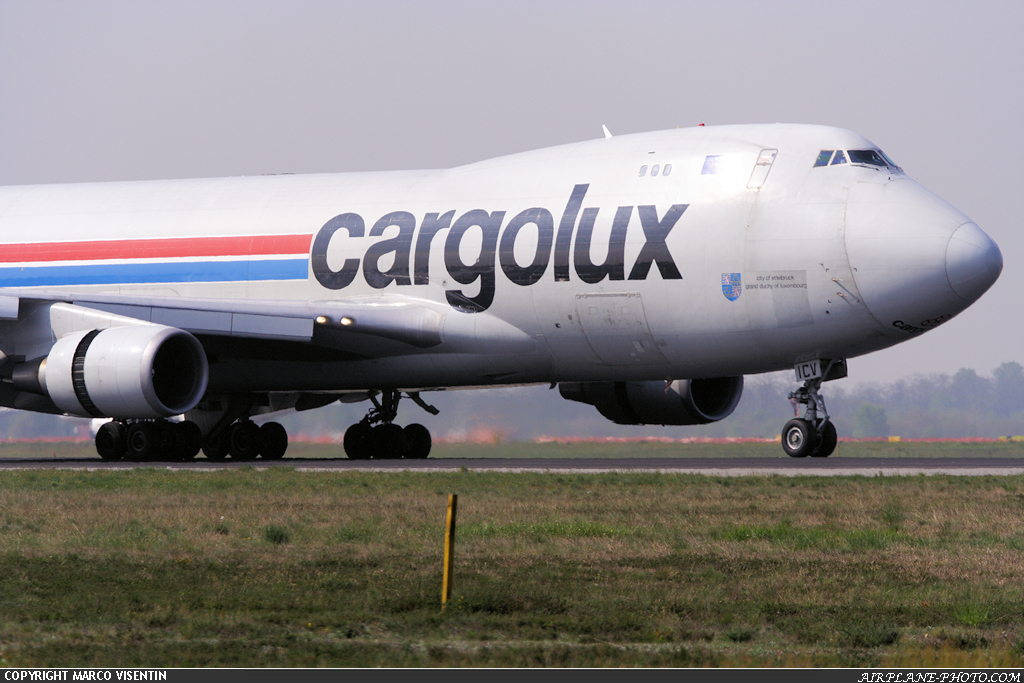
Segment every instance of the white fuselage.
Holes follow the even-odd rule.
[[[510,156],[448,170],[17,187],[0,188],[0,291],[27,300],[86,302],[121,313],[199,299],[213,317],[234,309],[254,315],[280,301],[326,312],[306,341],[324,354],[302,352],[271,329],[224,336],[211,353],[211,390],[326,391],[602,380],[653,380],[731,376],[786,369],[803,360],[852,357],[897,344],[951,318],[971,304],[997,278],[1002,261],[997,247],[966,217],[892,166],[848,163],[814,166],[822,150],[872,150],[875,145],[850,132],[818,126],[760,125],[696,128],[602,139]],[[435,335],[437,343],[408,344],[398,335],[361,335],[338,324],[348,310],[355,325],[380,318]],[[30,356],[14,323],[0,329],[2,352]],[[183,326],[200,337],[223,329],[215,323]]]

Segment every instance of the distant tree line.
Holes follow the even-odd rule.
[[[684,427],[618,426],[604,419],[595,408],[561,399],[558,391],[539,386],[483,390],[458,390],[424,393],[422,398],[441,409],[440,415],[432,417],[407,400],[400,405],[398,423],[420,422],[428,426],[436,438],[486,440],[529,440],[539,436],[620,437],[657,436],[680,437],[777,437],[783,425],[794,413],[787,394],[798,386],[789,371],[746,377],[743,397],[732,417],[709,425]],[[1018,362],[1005,362],[994,370],[991,377],[980,376],[972,369],[964,368],[953,374],[915,375],[888,383],[863,383],[850,386],[848,378],[823,384],[822,393],[841,437],[955,438],[1024,435],[1024,368]],[[285,424],[292,437],[339,438],[348,426],[360,420],[371,406],[368,402],[353,404],[336,404],[304,413],[284,413],[274,418]],[[0,409],[0,439],[57,438],[88,434],[89,421]]]
[[[896,435],[907,438],[992,437],[1024,434],[1024,368],[1018,362],[1006,362],[995,369],[991,377],[979,376],[974,369],[964,368],[953,374],[915,375],[886,384],[864,383],[850,387],[843,385],[850,380],[840,380],[823,384],[822,391],[829,412],[833,417],[840,436],[863,438]],[[729,420],[713,425],[713,429],[737,430],[747,436],[777,433],[780,427],[777,406],[779,396],[785,397],[795,385],[788,372],[747,379],[743,400],[733,417],[734,425],[728,425]]]

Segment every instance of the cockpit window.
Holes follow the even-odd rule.
[[[880,150],[876,149],[868,149],[864,150],[821,150],[814,164],[815,168],[833,165],[839,165],[848,163],[856,165],[886,168],[897,172],[901,170],[893,161]]]
[[[901,170],[899,166],[892,161],[885,153],[880,150],[875,150],[880,154],[890,167]]]
[[[850,163],[863,164],[884,167],[889,165],[883,156],[877,150],[849,150]]]

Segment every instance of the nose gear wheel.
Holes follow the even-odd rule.
[[[795,418],[786,423],[783,429],[782,438],[783,448],[790,457],[805,457],[811,454],[817,446],[817,434],[815,429],[809,421],[801,418]]]
[[[827,457],[835,451],[838,443],[836,428],[832,423],[820,391],[820,385],[838,361],[830,361],[821,377],[806,380],[803,386],[789,394],[790,401],[807,406],[803,417],[796,417],[785,424],[782,431],[782,448],[791,457]]]

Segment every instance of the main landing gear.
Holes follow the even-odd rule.
[[[204,441],[200,427],[192,421],[174,422],[163,420],[112,421],[101,425],[95,437],[96,449],[103,460],[112,461],[126,460],[136,462],[180,462],[189,461],[196,457],[201,449],[209,460],[224,460],[230,456],[233,460],[251,461],[260,456],[271,461],[282,458],[287,448],[288,438],[284,426],[272,421],[259,427],[246,418],[237,421]]]
[[[277,460],[283,457],[289,444],[286,429],[279,423],[271,422],[258,426],[246,417],[231,424],[227,429],[211,433],[203,444],[202,451],[209,460],[222,461],[229,457],[234,460],[251,461],[259,457],[268,460]]]
[[[110,461],[126,460],[135,462],[150,461],[185,461],[193,459],[199,452],[202,441],[202,434],[199,427],[193,422],[172,422],[164,420],[115,421],[102,424],[96,433],[95,442],[97,451],[103,460]]]
[[[838,443],[837,432],[828,415],[824,400],[819,391],[821,382],[846,376],[845,362],[840,360],[829,361],[820,376],[807,379],[802,387],[789,395],[790,401],[808,406],[803,417],[797,417],[787,422],[782,430],[782,445],[785,452],[792,457],[827,457],[833,453]]]
[[[392,422],[397,415],[397,407],[402,395],[400,391],[392,390],[384,390],[379,402],[375,396],[369,396],[375,406],[363,420],[350,427],[345,433],[343,443],[345,452],[350,459],[398,459],[402,458],[417,459],[427,458],[431,449],[432,442],[429,430],[421,424],[410,424],[404,428]],[[416,392],[407,394],[415,403],[431,414],[437,414],[437,409],[425,403]]]

